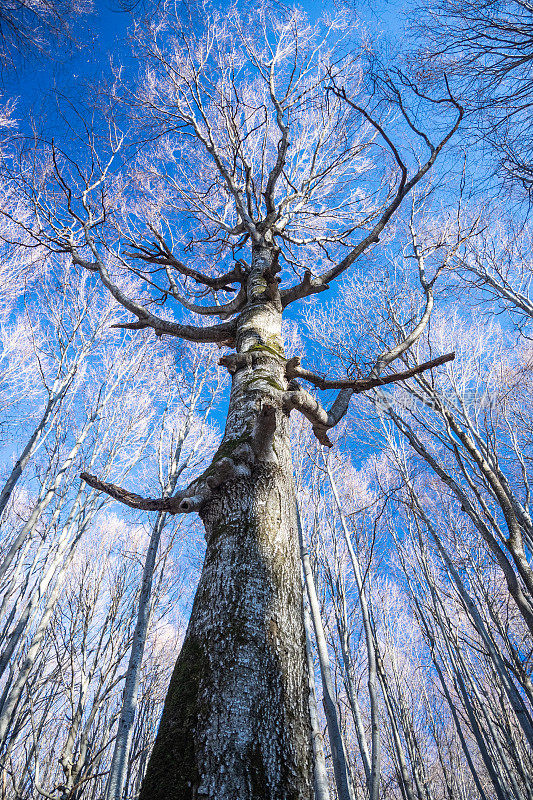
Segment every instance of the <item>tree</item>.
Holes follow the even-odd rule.
[[[440,0],[430,8],[425,4],[417,4],[411,14],[412,27],[411,34],[412,51],[409,56],[414,74],[428,85],[444,72],[452,82],[456,93],[464,104],[473,142],[481,142],[484,153],[494,158],[501,176],[522,188],[531,200],[533,188],[533,144],[530,121],[533,98],[533,33],[531,21],[531,3],[526,0],[511,0],[502,3],[489,0]]]
[[[128,759],[130,755],[142,662],[150,620],[152,585],[160,539],[168,518],[168,512],[159,511],[152,529],[144,566],[138,605],[136,624],[125,682],[121,712],[106,789],[109,800],[121,800],[127,775]],[[209,438],[206,434],[205,423],[218,388],[217,381],[210,388],[211,396],[207,404],[202,396],[213,355],[197,352],[192,364],[183,421],[172,437],[174,448],[168,459],[168,471],[166,479],[160,469],[160,481],[163,497],[170,497],[180,477],[200,451],[209,444]],[[194,444],[186,451],[189,440],[194,438]],[[167,426],[163,425],[162,438]],[[160,441],[159,451],[161,455],[162,445]]]
[[[174,514],[199,512],[205,527],[207,552],[185,640],[177,661],[140,798],[309,798],[311,794],[310,736],[300,568],[289,433],[289,414],[295,408],[310,420],[319,442],[329,445],[328,431],[344,416],[353,393],[410,376],[413,371],[381,377],[380,373],[422,334],[432,309],[432,283],[423,282],[427,308],[402,342],[379,356],[368,377],[327,380],[301,368],[299,358],[286,360],[282,340],[282,312],[296,302],[327,290],[378,238],[413,187],[423,179],[458,126],[463,111],[448,91],[427,101],[420,114],[439,108],[440,139],[434,144],[402,101],[399,107],[402,123],[428,152],[411,163],[381,124],[379,98],[365,108],[358,63],[351,51],[353,28],[343,15],[310,26],[301,10],[272,12],[264,5],[242,15],[234,8],[224,15],[203,8],[206,21],[190,18],[184,23],[164,14],[147,29],[136,28],[136,47],[143,64],[143,77],[135,89],[118,82],[116,102],[131,110],[141,153],[118,173],[125,139],[110,121],[107,156],[101,149],[103,137],[89,134],[88,159],[53,148],[37,185],[28,186],[35,213],[32,237],[52,250],[71,253],[74,264],[95,274],[118,302],[137,319],[118,326],[235,348],[220,359],[233,378],[223,439],[210,465],[190,484],[163,498],[145,498],[84,472],[83,480],[133,508]],[[297,382],[340,391],[329,411]],[[178,309],[224,321],[208,325],[182,323]],[[448,355],[417,366],[416,374],[454,356]],[[372,175],[374,148],[383,170]],[[157,305],[167,308],[166,317],[154,312]],[[192,301],[210,296],[210,305]],[[234,294],[222,303],[221,293]]]
[[[527,796],[529,790],[527,758],[533,739],[531,695],[531,529],[529,517],[529,478],[531,414],[530,393],[530,343],[521,338],[528,322],[528,267],[526,234],[520,240],[504,238],[500,227],[478,233],[479,219],[465,226],[460,214],[447,223],[433,215],[414,231],[415,213],[410,221],[411,241],[401,254],[418,261],[425,274],[445,266],[461,272],[452,282],[454,300],[466,281],[471,288],[479,286],[483,293],[470,294],[471,309],[464,301],[459,315],[454,307],[432,318],[432,343],[458,350],[454,364],[430,380],[419,374],[403,390],[374,396],[380,413],[374,424],[380,451],[394,466],[392,477],[384,474],[377,480],[383,498],[394,507],[395,518],[391,525],[414,616],[424,637],[479,796]],[[346,290],[344,298],[351,311],[326,309],[313,321],[315,337],[350,364],[358,331],[351,342],[342,318],[361,318],[368,342],[380,348],[403,336],[417,307],[411,280],[402,281],[402,265],[399,259],[363,284]],[[509,309],[519,326],[487,320],[479,312],[480,295]],[[404,727],[406,701],[395,698],[390,674],[380,675],[384,697],[399,709],[400,727]],[[427,758],[420,758],[407,738],[413,726],[409,723],[404,735],[411,763],[415,755],[420,774],[427,773]],[[399,283],[394,302],[384,305],[379,293],[388,292],[393,270]],[[404,354],[405,366],[425,357],[422,341],[417,349]],[[364,431],[373,427],[365,418]],[[493,786],[487,791],[485,775]],[[390,717],[392,729],[398,720]]]
[[[45,387],[75,364],[75,377],[16,484],[2,516],[0,543],[3,551],[0,586],[0,771],[3,790],[10,797],[102,797],[111,759],[127,656],[133,638],[132,656],[139,657],[139,638],[148,653],[137,704],[128,682],[123,695],[129,709],[139,706],[132,746],[124,764],[132,787],[144,773],[144,754],[153,741],[172,652],[154,669],[152,654],[162,613],[172,642],[178,638],[179,614],[165,606],[189,594],[174,565],[181,538],[190,538],[192,517],[157,518],[152,534],[163,542],[140,591],[141,561],[149,533],[131,521],[135,515],[127,508],[126,520],[108,510],[111,499],[75,479],[83,468],[124,475],[133,468],[137,480],[160,469],[163,488],[166,463],[176,476],[193,473],[203,458],[214,451],[215,437],[202,420],[218,389],[215,381],[207,388],[206,366],[216,354],[197,347],[189,357],[187,346],[155,345],[145,337],[108,329],[117,316],[112,299],[89,275],[52,261],[56,273],[42,278],[32,293],[31,306],[16,302],[3,337],[8,346],[3,353],[2,425],[5,449],[2,455],[9,474],[20,443],[48,403]],[[155,459],[146,453],[161,428]],[[138,606],[144,625],[133,633]],[[153,592],[147,591],[146,581],[152,579]],[[127,677],[139,680],[130,667]],[[146,555],[155,556],[153,543]],[[110,583],[101,577],[109,570]]]
[[[83,0],[8,0],[2,3],[0,10],[0,68],[12,67],[20,57],[24,58],[35,54],[49,56],[53,44],[64,44],[72,41],[72,21],[81,14],[90,12],[90,3]]]

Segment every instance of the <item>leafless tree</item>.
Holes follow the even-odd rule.
[[[515,0],[505,3],[495,3],[485,0],[441,0],[430,7],[417,3],[412,15],[412,72],[429,85],[438,75],[447,74],[457,94],[463,99],[474,143],[486,155],[491,153],[502,173],[524,189],[531,199],[533,184],[533,158],[530,120],[533,100],[533,32],[531,24],[531,3],[526,0]]]
[[[191,526],[171,524],[159,515],[151,536],[164,541],[157,559],[153,543],[148,547],[149,569],[143,583],[138,585],[144,548],[150,535],[104,511],[105,495],[86,489],[77,476],[82,467],[136,472],[139,481],[146,446],[161,427],[157,459],[163,484],[166,466],[178,474],[194,469],[215,441],[203,418],[212,404],[217,383],[206,389],[205,354],[194,353],[191,383],[188,378],[186,352],[164,351],[105,329],[95,336],[86,318],[84,343],[93,345],[84,367],[91,380],[74,385],[75,398],[56,412],[45,446],[35,454],[31,478],[23,473],[6,512],[2,533],[10,561],[5,560],[1,590],[0,629],[0,725],[3,747],[0,757],[2,773],[9,786],[8,796],[54,797],[103,796],[111,759],[124,675],[134,682],[134,694],[126,687],[124,699],[134,726],[123,764],[127,779],[138,783],[144,772],[148,747],[152,744],[169,662],[159,653],[160,667],[153,666],[157,635],[174,643],[180,632],[173,627],[177,617],[165,607],[171,597],[177,600],[182,584],[178,571],[167,563],[176,544]],[[98,309],[96,320],[100,323],[106,300],[92,290],[88,311]],[[75,315],[70,301],[64,308],[58,332],[68,331],[68,311]],[[38,498],[31,497],[36,474],[43,482]],[[147,652],[148,659],[140,676],[139,646]],[[52,336],[40,354],[54,351]],[[125,664],[133,641],[133,668]],[[138,605],[143,625],[134,631]],[[41,312],[46,308],[43,286]],[[149,684],[157,695],[149,697]],[[178,355],[182,371],[174,362]],[[82,288],[73,281],[73,290]]]
[[[65,46],[73,43],[72,27],[78,16],[91,11],[91,4],[85,0],[6,0],[0,7],[0,64],[2,68],[12,67],[22,59],[41,55],[51,56],[54,46]]]

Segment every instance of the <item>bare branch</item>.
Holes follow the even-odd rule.
[[[408,379],[420,373],[449,362],[455,358],[456,353],[452,352],[423,363],[405,371],[382,377],[370,377],[359,379],[326,379],[300,367],[300,357],[291,358],[287,363],[286,374],[289,379],[298,378],[308,381],[321,390],[350,388],[356,394],[373,388]]]
[[[397,148],[392,142],[382,127],[365,112],[363,116],[375,127],[385,140],[401,170],[402,175],[394,197],[386,207],[376,223],[366,237],[350,251],[346,257],[335,266],[318,276],[311,278],[306,275],[301,283],[282,292],[282,302],[284,306],[296,300],[321,291],[320,286],[327,287],[328,283],[336,278],[348,269],[362,254],[370,245],[379,241],[379,236],[391,218],[409,193],[422,179],[432,167],[443,148],[457,130],[464,114],[463,107],[451,96],[445,100],[455,107],[457,111],[457,117],[452,127],[439,143],[430,147],[431,152],[429,157],[408,181],[405,167]],[[345,93],[332,89],[335,94],[340,97],[358,112],[362,111]]]
[[[320,279],[313,276],[310,270],[306,270],[303,279],[301,283],[288,289],[282,290],[280,292],[282,307],[284,308],[294,301],[329,289],[329,285]]]
[[[410,228],[413,251],[418,264],[419,278],[422,287],[426,297],[426,303],[423,312],[419,321],[410,333],[404,336],[403,340],[393,347],[381,353],[378,358],[375,365],[368,378],[373,378],[379,376],[384,367],[388,365],[398,358],[410,348],[420,337],[428,324],[434,305],[433,287],[440,270],[437,271],[432,280],[428,281],[426,277],[425,264],[424,257],[418,246],[416,235],[411,216]]]
[[[218,316],[223,319],[227,318],[237,313],[242,310],[246,302],[246,292],[245,288],[241,287],[240,291],[232,300],[225,304],[212,306],[200,306],[189,302],[183,298],[173,293],[176,300],[188,310],[199,315],[209,315]]]
[[[315,435],[321,444],[331,448],[332,444],[327,434],[327,430],[337,424],[338,420],[334,421],[333,417],[327,412],[316,398],[304,389],[299,388],[285,393],[283,399],[283,407],[286,413],[290,413],[293,409],[297,410],[309,420],[312,424]],[[349,397],[353,393],[349,389]]]
[[[178,512],[179,498],[173,497],[163,497],[154,499],[150,498],[146,498],[126,490],[114,484],[105,482],[90,474],[85,472],[80,474],[80,478],[93,488],[97,490],[105,493],[122,503],[132,508],[149,511],[165,511],[169,513],[174,514]]]
[[[125,255],[163,266],[171,267],[184,276],[215,290],[228,288],[230,284],[242,282],[243,276],[243,267],[241,262],[237,262],[232,270],[220,276],[212,277],[186,265],[175,256],[164,238],[153,226],[149,226],[150,231],[157,240],[156,249],[152,250],[147,247],[131,242],[129,246],[137,252],[127,252]]]
[[[73,262],[92,271],[98,271],[102,282],[118,302],[138,318],[138,322],[121,324],[114,326],[129,329],[153,328],[158,336],[165,334],[196,342],[216,342],[232,340],[235,332],[235,325],[231,322],[203,328],[194,326],[177,323],[162,319],[154,315],[141,305],[127,296],[111,279],[105,266],[98,254],[93,244],[91,248],[96,259],[94,263],[81,259],[74,251],[72,254]]]
[[[102,481],[95,476],[85,473],[79,475],[88,485],[107,494],[121,503],[133,508],[146,511],[164,511],[171,514],[188,513],[199,510],[204,503],[209,500],[216,489],[226,482],[250,476],[254,460],[273,460],[270,456],[272,438],[275,428],[275,413],[270,406],[265,406],[256,435],[257,452],[245,443],[234,449],[231,457],[215,457],[209,467],[185,488],[177,492],[171,497],[145,498],[116,485]]]

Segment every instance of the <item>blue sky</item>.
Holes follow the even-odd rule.
[[[86,86],[93,86],[104,75],[109,74],[110,58],[119,56],[124,58],[128,52],[127,31],[131,21],[129,14],[114,10],[109,2],[97,0],[93,13],[83,16],[76,30],[76,38],[80,46],[65,57],[65,50],[56,46],[53,58],[35,58],[17,64],[15,70],[4,74],[2,92],[5,97],[17,99],[16,116],[23,131],[33,115],[41,123],[47,120],[53,131],[56,105],[55,92],[77,99],[83,100],[87,93]]]
[[[116,9],[119,4],[103,0],[95,0],[93,12],[83,16],[76,30],[76,38],[81,47],[65,57],[65,48],[56,46],[55,57],[48,59],[31,59],[17,64],[16,69],[4,73],[1,90],[4,97],[17,98],[17,117],[23,129],[32,115],[40,121],[47,119],[51,130],[54,126],[55,92],[83,101],[87,93],[86,86],[93,87],[102,76],[109,75],[110,58],[116,61],[127,60],[129,52],[128,29],[131,24],[131,14]],[[401,28],[401,6],[387,0],[379,0],[378,2],[364,3],[357,7],[357,12],[365,24],[375,33],[379,30],[397,36]],[[299,3],[313,20],[323,12],[333,6],[328,0],[320,2],[307,1]]]

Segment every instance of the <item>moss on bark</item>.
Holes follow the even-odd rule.
[[[191,735],[201,711],[198,706],[200,680],[205,663],[205,655],[202,648],[194,636],[190,636],[185,641],[173,673],[166,698],[160,727],[139,798],[139,800],[152,800],[156,798],[164,798],[168,800],[192,800],[196,798],[199,779],[196,763],[195,742]]]

